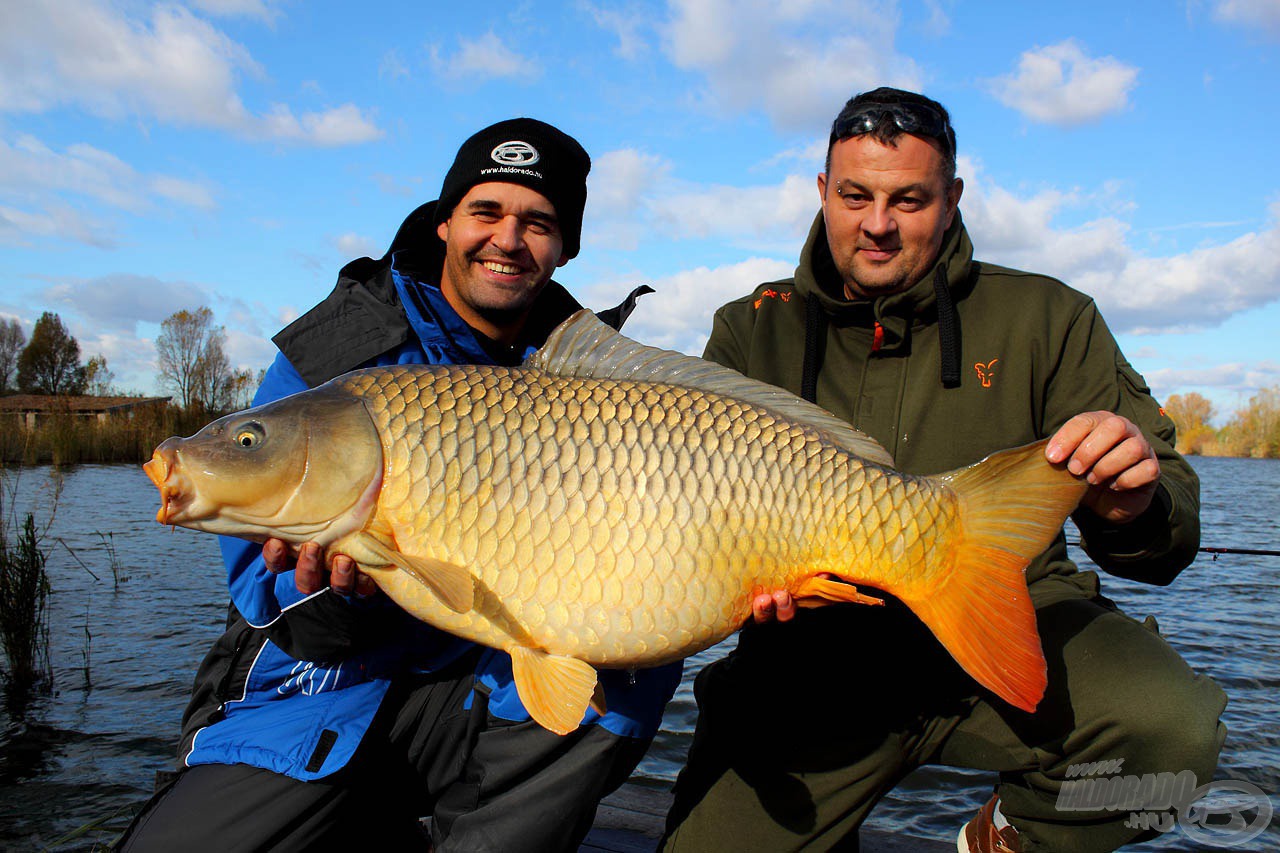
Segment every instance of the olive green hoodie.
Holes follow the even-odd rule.
[[[868,299],[847,299],[828,246],[823,216],[819,213],[804,247],[794,278],[762,285],[751,294],[718,310],[704,356],[758,379],[801,393],[806,351],[807,302],[814,299],[821,309],[814,327],[817,363],[816,402],[882,442],[904,472],[930,474],[967,466],[992,452],[1049,437],[1072,416],[1085,411],[1110,410],[1139,425],[1159,456],[1162,478],[1150,510],[1129,525],[1108,524],[1084,508],[1074,515],[1090,557],[1113,574],[1166,585],[1194,558],[1199,542],[1197,475],[1173,449],[1175,429],[1140,376],[1126,361],[1091,299],[1053,279],[973,261],[973,247],[958,215],[945,236],[936,268],[906,291]],[[960,380],[956,387],[944,387],[937,276],[940,269],[959,326],[952,352],[959,354]],[[1062,537],[1028,568],[1028,580],[1074,571]]]

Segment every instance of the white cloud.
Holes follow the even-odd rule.
[[[806,233],[818,208],[818,195],[814,176],[790,175],[777,185],[740,187],[723,185],[700,188],[667,196],[654,201],[651,206],[655,223],[665,232],[674,236],[698,238],[713,236],[737,241],[782,240],[790,244]]]
[[[640,32],[649,25],[649,14],[647,10],[635,4],[626,4],[620,8],[616,5],[597,4],[582,0],[578,5],[590,15],[598,26],[613,33],[618,38],[618,45],[613,52],[622,58],[632,60],[636,59],[648,51],[649,46]]]
[[[184,8],[163,4],[154,7],[147,22],[97,0],[21,0],[0,5],[0,112],[42,112],[64,105],[75,105],[97,116],[112,119],[135,117],[179,125],[217,128],[252,139],[265,138],[325,145],[352,144],[382,135],[354,104],[308,113],[296,118],[287,106],[277,106],[265,117],[251,112],[235,89],[240,75],[262,76],[263,71],[244,47]]]
[[[32,245],[32,239],[65,239],[100,248],[113,248],[117,243],[114,224],[86,215],[59,200],[45,203],[42,210],[32,211],[0,205],[0,245],[27,246]]]
[[[1095,121],[1127,107],[1129,95],[1137,83],[1138,69],[1111,57],[1091,58],[1073,39],[1023,52],[1016,71],[989,82],[990,91],[998,100],[1034,121],[1068,126]]]
[[[813,177],[789,176],[779,184],[759,186],[700,185],[672,180],[670,163],[660,157],[628,148],[605,153],[598,158],[590,180],[585,240],[592,245],[608,245],[615,249],[634,250],[645,236],[678,239],[718,238],[740,244],[747,243],[758,250],[762,243],[790,247],[806,233],[817,208],[817,192]]]
[[[1261,30],[1273,37],[1280,37],[1280,3],[1275,0],[1218,0],[1212,13],[1217,20],[1246,27],[1255,30]]]
[[[330,239],[332,244],[342,257],[349,259],[364,257],[381,257],[383,251],[372,238],[366,237],[349,232]]]
[[[937,38],[945,35],[951,30],[951,19],[941,0],[925,0],[924,5],[930,16],[920,26],[927,35]]]
[[[257,19],[269,25],[274,23],[282,14],[278,9],[274,8],[275,4],[264,0],[190,0],[195,8],[212,15],[226,17],[241,17]]]
[[[672,17],[664,27],[666,53],[678,67],[704,75],[707,85],[705,96],[713,107],[722,111],[763,110],[777,126],[788,129],[813,129],[828,125],[843,103],[856,92],[884,84],[917,89],[922,74],[914,61],[894,49],[898,19],[870,0],[808,0],[781,4],[773,0],[671,0]]]
[[[379,77],[386,79],[407,79],[411,76],[410,69],[397,50],[393,48],[384,53],[379,63]]]
[[[984,179],[974,161],[961,158],[960,169],[967,185],[960,205],[981,259],[1055,276],[1096,299],[1113,330],[1140,333],[1211,328],[1233,316],[1280,300],[1280,203],[1272,206],[1266,226],[1230,241],[1166,257],[1151,257],[1130,246],[1130,228],[1124,221],[1105,215],[1073,228],[1056,227],[1053,220],[1068,207],[1084,203],[1082,194],[1048,190],[1023,198]]]
[[[421,191],[422,177],[400,177],[384,173],[378,172],[370,174],[371,178],[378,187],[380,191],[388,195],[403,197],[419,197]]]
[[[593,169],[588,178],[587,208],[584,217],[584,242],[593,245],[605,245],[623,251],[634,250],[647,232],[647,226],[643,215],[648,199],[663,191],[669,180],[671,164],[660,157],[633,149],[621,149],[605,153],[593,159]]]
[[[700,355],[710,332],[714,311],[725,303],[748,294],[760,283],[787,277],[794,271],[795,262],[757,257],[737,263],[714,268],[702,267],[677,273],[651,282],[657,292],[641,299],[626,328],[628,335],[649,345]],[[631,285],[620,287],[616,283],[596,288],[586,295],[586,304],[613,304],[618,292],[626,292]]]
[[[312,112],[296,117],[288,106],[277,104],[249,130],[249,135],[259,138],[292,141],[327,146],[339,146],[363,143],[378,139],[383,135],[382,131],[354,105],[348,104],[321,112]]]
[[[69,279],[57,282],[44,289],[39,296],[43,302],[63,311],[91,318],[96,326],[104,326],[116,332],[133,331],[139,322],[158,324],[174,312],[184,309],[194,309],[212,302],[211,295],[205,287],[190,282],[162,280],[153,276],[118,273],[87,279]]]
[[[131,166],[110,153],[86,144],[73,144],[62,152],[55,151],[33,136],[20,134],[11,144],[0,138],[0,193],[32,199],[44,197],[48,192],[63,192],[89,197],[112,206],[135,212],[152,206],[158,198],[208,210],[216,206],[211,188],[201,183],[168,175],[139,173]]]
[[[541,76],[541,69],[534,61],[515,52],[492,31],[476,39],[458,38],[458,51],[449,58],[443,57],[437,45],[430,46],[431,64],[440,77],[455,83],[478,83],[493,79],[512,79],[528,83]]]
[[[237,370],[246,369],[256,374],[257,371],[268,366],[274,360],[277,350],[275,346],[268,338],[255,331],[249,331],[227,326],[225,350],[232,368]]]

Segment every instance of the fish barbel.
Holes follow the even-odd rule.
[[[993,455],[971,467],[929,478],[898,473],[879,444],[815,405],[707,361],[636,344],[583,311],[566,321],[523,367],[398,365],[357,370],[308,391],[217,420],[189,439],[166,439],[144,468],[162,494],[158,522],[260,541],[314,542],[349,556],[403,609],[445,631],[510,653],[519,697],[535,721],[560,734],[576,729],[596,690],[596,668],[651,667],[686,657],[721,640],[745,623],[755,594],[786,588],[802,607],[840,602],[881,603],[855,585],[875,587],[905,602],[973,678],[1016,707],[1033,711],[1046,687],[1046,669],[1024,576],[1025,565],[1051,542],[1082,495],[1086,484],[1044,458],[1043,442]]]

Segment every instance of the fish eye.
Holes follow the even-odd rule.
[[[251,450],[255,449],[265,441],[265,431],[259,423],[251,421],[240,426],[234,433],[234,442],[242,448]]]

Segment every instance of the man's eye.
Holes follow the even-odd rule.
[[[898,207],[905,210],[911,211],[920,209],[924,204],[924,200],[913,197],[904,197],[898,201]]]

